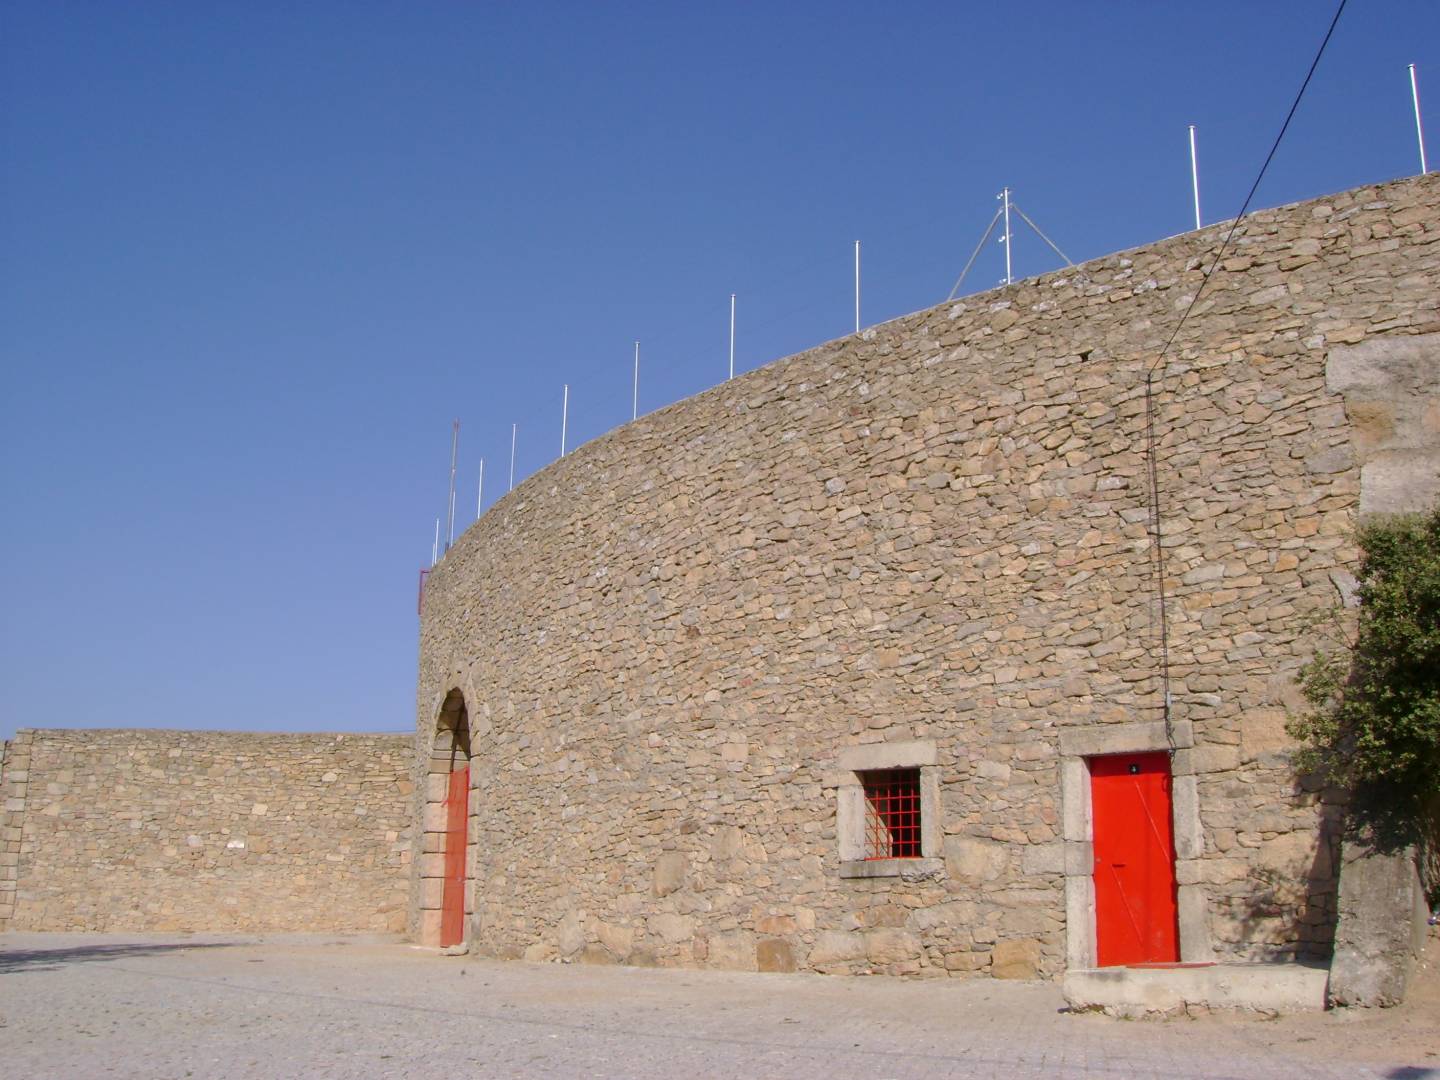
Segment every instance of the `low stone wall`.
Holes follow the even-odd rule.
[[[409,739],[402,736],[339,734],[265,734],[147,730],[23,730],[5,747],[0,787],[0,929],[116,931],[234,930],[401,931],[404,927],[411,791]]]

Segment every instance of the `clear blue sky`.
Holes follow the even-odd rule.
[[[78,4],[0,3],[0,495],[0,737],[26,726],[162,726],[308,730],[405,730],[413,725],[417,579],[445,500],[451,418],[461,418],[460,525],[473,518],[477,459],[487,458],[487,503],[503,493],[511,422],[519,423],[518,479],[544,467],[558,452],[561,384],[571,384],[571,446],[628,420],[632,341],[642,340],[642,412],[697,392],[725,377],[729,293],[739,294],[737,367],[747,370],[850,330],[852,241],[864,242],[864,322],[876,322],[942,301],[991,215],[1001,186],[1077,261],[1185,231],[1191,224],[1186,124],[1198,124],[1206,220],[1236,211],[1323,34],[1334,5],[1314,2],[889,4]],[[1418,172],[1406,63],[1416,62],[1440,160],[1440,2],[1353,0],[1256,204],[1273,205]],[[1038,239],[1022,231],[1013,249],[1020,277],[1056,267]],[[965,289],[989,288],[1003,272],[1003,252],[992,242]]]

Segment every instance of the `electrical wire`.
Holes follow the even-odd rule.
[[[1334,16],[1284,121],[1237,215],[1194,294],[1166,343],[1146,372],[1145,383],[1146,465],[1153,545],[1152,563],[1156,582],[1160,644],[1160,676],[1162,695],[1162,713],[1167,743],[1172,756],[1176,749],[1171,702],[1168,619],[1161,512],[1158,477],[1158,444],[1156,432],[1155,374],[1195,306],[1244,218],[1302,100],[1348,1],[1340,0]]]
[[[1325,36],[1313,59],[1307,74],[1238,214],[1232,222],[1229,230],[1196,291],[1166,344],[1148,370],[1152,372],[1164,359],[1209,281],[1245,215],[1282,141],[1308,87],[1348,1],[1341,0]]]

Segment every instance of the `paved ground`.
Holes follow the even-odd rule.
[[[934,982],[494,963],[442,956],[375,939],[312,937],[0,934],[0,1078],[292,1078],[467,1077],[804,1078],[1034,1077],[1293,1078],[1440,1078],[1440,1013],[1430,1001],[1381,1014],[1130,1022],[1064,1012],[1057,986],[976,980]]]

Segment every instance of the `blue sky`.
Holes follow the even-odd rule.
[[[853,240],[863,241],[866,325],[942,301],[990,218],[1001,186],[1078,262],[1191,228],[1187,123],[1197,123],[1206,221],[1237,210],[1334,11],[1331,2],[941,4],[0,4],[0,494],[0,738],[28,726],[155,726],[306,730],[404,730],[413,726],[417,579],[445,502],[451,418],[461,419],[459,526],[473,519],[477,460],[487,459],[486,504],[503,493],[511,423],[519,423],[517,480],[547,465],[559,451],[561,384],[571,384],[571,447],[629,419],[632,341],[642,340],[642,412],[709,388],[726,375],[729,294],[737,293],[737,368],[744,371],[851,330]],[[1416,62],[1440,157],[1440,5],[1426,0],[1360,0],[1349,7],[1256,205],[1275,205],[1419,171],[1406,65]],[[1017,277],[1055,269],[1055,257],[1023,230],[1013,244]],[[1003,251],[989,243],[964,291],[991,287],[1003,273]]]

